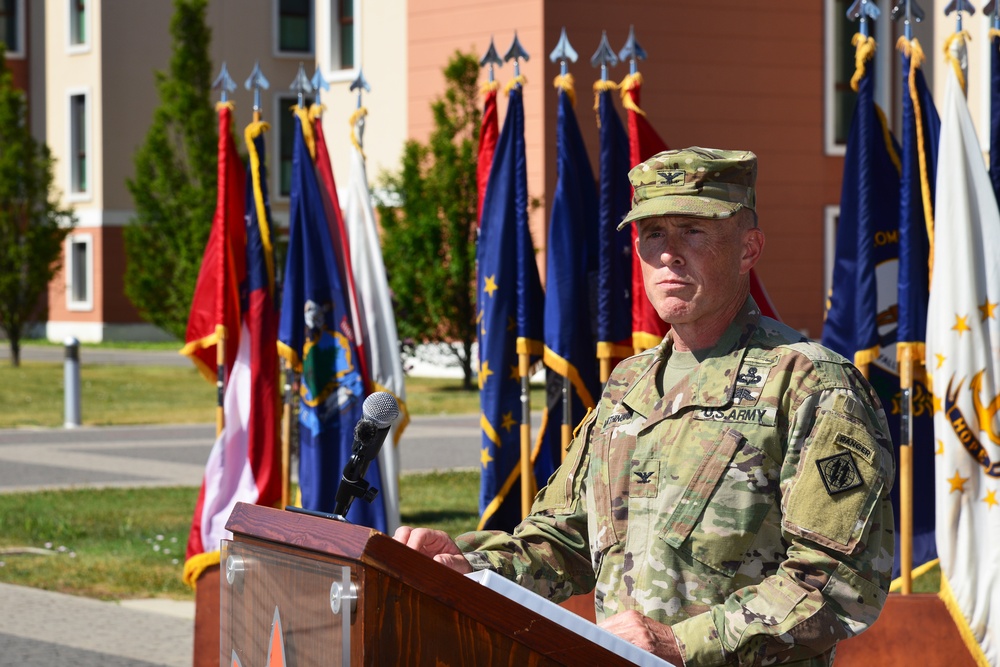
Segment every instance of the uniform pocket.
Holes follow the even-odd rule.
[[[724,429],[714,447],[704,458],[677,505],[661,536],[668,544],[713,569],[730,577],[736,573],[760,526],[775,500],[778,489],[779,467],[764,452],[750,444],[741,433],[732,429]]]

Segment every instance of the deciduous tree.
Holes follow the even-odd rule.
[[[12,366],[18,366],[20,361],[20,342],[27,326],[44,314],[42,296],[59,267],[62,243],[75,222],[70,210],[61,207],[57,191],[53,187],[53,159],[47,146],[33,137],[27,122],[27,104],[24,93],[14,87],[12,75],[6,65],[4,44],[0,41],[0,327],[5,331],[9,341]]]
[[[476,56],[455,51],[444,70],[446,88],[444,94],[432,103],[434,127],[427,143],[410,140],[405,144],[400,173],[382,176],[385,194],[378,208],[383,229],[383,248],[390,286],[393,292],[400,338],[423,342],[446,342],[462,366],[465,389],[473,386],[472,346],[475,341],[475,247],[477,223],[477,149],[481,115],[477,83],[479,67]]]
[[[216,116],[210,100],[212,67],[209,55],[211,32],[206,22],[206,0],[175,0],[170,29],[173,40],[173,50],[168,72],[156,72],[156,82],[161,102],[155,113],[145,141],[135,156],[136,175],[127,182],[136,204],[136,217],[125,230],[126,257],[125,292],[144,318],[183,340],[193,294],[216,203],[216,153],[217,137]]]

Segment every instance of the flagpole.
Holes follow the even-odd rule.
[[[560,87],[560,80],[565,85],[568,93],[572,93],[572,77],[569,75],[567,61],[576,62],[578,55],[569,42],[565,27],[563,27],[560,38],[550,55],[550,61],[554,63],[558,61],[560,65],[560,74],[557,80],[557,87]],[[572,390],[571,381],[567,373],[562,378],[562,420],[560,432],[561,436],[561,456],[564,460],[571,440],[572,412]],[[570,99],[574,99],[571,94]]]
[[[901,593],[906,596],[912,593],[913,539],[913,440],[912,436],[913,422],[913,398],[912,393],[914,366],[914,361],[911,348],[903,348],[900,363],[901,407],[899,455],[900,493],[899,499],[900,513],[900,561]],[[902,15],[904,22],[904,36],[908,43],[912,41],[912,21],[921,19],[913,14],[912,0],[902,0],[901,4],[893,8],[892,19],[897,20]],[[901,14],[897,11],[905,4],[905,11]]]
[[[282,412],[280,432],[280,440],[281,490],[280,507],[284,508],[292,503],[290,486],[291,466],[291,442],[292,432],[294,372],[288,360],[284,360],[271,371],[281,378],[285,378],[282,387]],[[257,60],[244,85],[245,89],[253,91],[253,122],[257,123],[262,121],[261,91],[269,89],[269,82],[263,74]]]
[[[219,266],[218,274],[221,278],[218,288],[216,310],[219,320],[216,326],[216,350],[217,380],[216,435],[217,439],[223,433],[225,426],[224,402],[226,374],[226,341],[227,333],[224,321],[227,273],[226,268],[227,252],[229,248],[227,227],[228,223],[227,216],[222,216],[221,220],[223,244],[218,258]],[[236,89],[236,85],[228,72],[227,65],[223,61],[219,75],[213,83],[211,88],[220,90],[220,99],[219,108],[221,113],[222,105],[228,105],[228,93]],[[221,189],[225,186],[224,180],[219,178],[217,187]],[[225,196],[222,192],[218,192],[219,197]],[[226,139],[220,136],[220,141]]]
[[[520,468],[522,517],[528,517],[533,499],[534,478],[531,459],[530,416],[530,353],[526,347],[518,352],[518,365],[521,389],[520,399],[522,408],[520,430]],[[521,74],[520,69],[520,59],[528,60],[528,54],[521,46],[515,30],[514,40],[504,57],[504,61],[514,60],[514,80],[509,84],[520,87]]]

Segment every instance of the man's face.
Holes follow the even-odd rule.
[[[639,220],[636,248],[640,258],[646,292],[655,310],[664,321],[676,326],[713,322],[715,318],[727,315],[737,294],[740,276],[748,273],[759,254],[759,246],[755,254],[749,246],[761,233],[757,228],[747,229],[741,215],[722,220],[675,216],[662,216]]]

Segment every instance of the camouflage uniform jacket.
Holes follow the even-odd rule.
[[[598,621],[630,608],[672,627],[686,665],[831,664],[836,642],[859,633],[875,621],[885,601],[893,558],[893,518],[889,497],[894,471],[891,443],[879,400],[861,374],[848,361],[773,320],[762,317],[751,298],[707,358],[664,395],[658,379],[673,346],[670,333],[658,347],[621,362],[611,376],[599,405],[581,424],[563,463],[536,498],[531,515],[510,534],[483,531],[463,535],[457,541],[475,569],[489,568],[555,601],[594,589]]]

